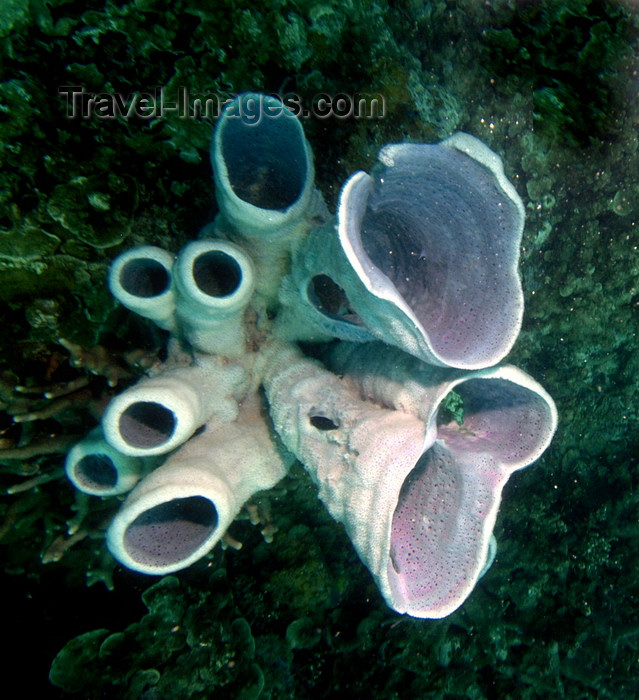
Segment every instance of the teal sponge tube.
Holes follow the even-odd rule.
[[[65,469],[68,478],[77,489],[89,495],[106,497],[124,494],[133,488],[144,472],[144,460],[123,454],[114,449],[104,440],[101,428],[97,427],[88,436],[71,448],[66,458]]]

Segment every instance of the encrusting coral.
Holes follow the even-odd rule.
[[[524,209],[496,154],[470,135],[456,134],[439,145],[395,145],[384,148],[373,174],[355,173],[342,190],[336,221],[331,220],[314,182],[313,157],[300,123],[286,106],[272,97],[247,92],[228,104],[217,125],[211,153],[221,214],[176,256],[151,246],[128,250],[113,263],[108,284],[116,299],[171,333],[166,360],[141,381],[112,400],[102,418],[102,432],[69,453],[65,469],[76,487],[93,495],[124,493],[139,479],[107,530],[108,548],[127,568],[162,575],[184,568],[207,553],[220,540],[244,503],[254,494],[277,484],[297,457],[308,469],[332,517],[342,522],[390,607],[416,617],[443,618],[462,604],[495,555],[492,532],[503,485],[512,471],[531,464],[550,443],[558,419],[552,399],[536,382],[515,367],[494,367],[512,347],[521,325],[522,299],[517,267]],[[438,411],[453,390],[464,405],[448,425]]]

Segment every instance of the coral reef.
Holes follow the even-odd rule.
[[[258,665],[265,679],[261,697],[326,697],[341,692],[390,698],[408,692],[431,696],[614,698],[636,695],[638,541],[636,534],[637,490],[637,219],[637,13],[632,1],[531,2],[450,0],[353,3],[320,2],[218,3],[214,9],[194,0],[68,3],[64,0],[6,1],[0,7],[1,250],[3,349],[0,365],[10,387],[104,381],[70,365],[58,337],[89,349],[98,343],[115,353],[161,347],[163,336],[115,307],[105,283],[108,264],[126,234],[126,246],[146,244],[177,250],[215,213],[206,152],[212,127],[208,120],[68,120],[58,85],[81,84],[91,91],[132,93],[162,85],[174,94],[181,85],[226,95],[248,90],[298,92],[309,102],[315,93],[364,91],[385,94],[388,109],[384,120],[310,119],[304,122],[309,141],[318,153],[317,180],[333,210],[340,185],[353,170],[370,168],[380,147],[388,142],[441,140],[459,129],[475,135],[503,157],[506,171],[527,206],[520,267],[526,308],[520,339],[507,359],[539,378],[557,402],[561,421],[555,441],[534,469],[521,471],[509,484],[494,531],[500,543],[497,560],[461,609],[442,621],[401,620],[385,606],[338,524],[319,506],[311,479],[296,466],[269,499],[278,532],[269,546],[247,520],[234,523],[229,533],[245,546],[238,551],[216,551],[167,591],[174,605],[197,606],[207,590],[221,604],[216,615],[203,605],[220,660],[236,657],[214,677],[218,692],[254,689],[256,676],[232,671]],[[6,663],[29,649],[33,672],[21,682],[46,697],[120,697],[139,668],[136,692],[151,694],[157,673],[170,675],[174,659],[192,649],[184,642],[174,655],[138,663],[139,649],[112,656],[110,665],[88,663],[81,690],[64,694],[46,680],[52,657],[73,637],[93,629],[123,631],[144,618],[145,638],[152,638],[153,621],[139,605],[140,591],[153,582],[115,569],[115,589],[85,588],[86,571],[112,574],[101,537],[116,504],[93,514],[87,536],[43,568],[40,557],[66,532],[73,491],[61,478],[61,454],[41,451],[51,430],[68,442],[89,431],[96,419],[79,408],[21,425],[2,413],[2,437],[9,449],[31,442],[39,451],[2,469],[3,488],[26,489],[1,498],[3,585],[11,609],[6,630],[13,643]],[[256,643],[254,656],[220,633],[244,618]],[[25,414],[48,400],[19,395]],[[204,691],[195,686],[179,686],[184,698]],[[43,474],[53,478],[30,489],[28,481]],[[97,632],[94,650],[108,634]]]

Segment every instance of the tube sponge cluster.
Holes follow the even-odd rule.
[[[537,382],[513,366],[499,364],[516,340],[524,306],[517,266],[524,215],[522,202],[505,176],[500,158],[472,136],[459,133],[435,145],[399,144],[384,147],[373,173],[355,173],[342,189],[336,218],[331,218],[314,183],[313,155],[299,121],[275,98],[247,93],[235,99],[221,115],[212,142],[211,157],[220,212],[178,255],[148,245],[126,251],[112,263],[108,285],[120,303],[171,333],[165,363],[109,403],[100,428],[68,453],[66,471],[76,488],[98,497],[130,492],[107,530],[107,547],[124,566],[147,574],[163,574],[183,569],[211,551],[249,497],[278,483],[296,458],[307,468],[329,513],[344,525],[362,562],[368,567],[389,607],[416,617],[441,618],[461,605],[494,557],[493,529],[503,487],[512,472],[536,461],[552,439],[557,419],[554,402]],[[461,405],[453,418],[447,408],[452,394]]]

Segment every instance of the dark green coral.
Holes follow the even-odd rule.
[[[255,644],[250,627],[234,607],[224,580],[224,574],[220,572],[210,577],[210,590],[199,593],[180,584],[175,577],[166,577],[146,590],[142,597],[149,612],[138,622],[134,623],[121,632],[111,633],[103,628],[72,639],[60,652],[52,664],[50,675],[51,682],[69,692],[136,700],[143,697],[209,698],[218,693],[247,700],[258,697],[264,685],[264,677],[260,667],[255,662]]]
[[[529,78],[532,89],[535,126],[541,134],[567,141],[572,145],[587,145],[591,139],[616,133],[615,113],[625,109],[625,98],[618,91],[617,75],[631,54],[630,47],[639,35],[639,27],[622,3],[605,0],[580,0],[573,2],[552,1],[519,3],[507,26],[487,27],[481,36],[490,50],[492,64],[503,75],[514,73],[521,79]]]

